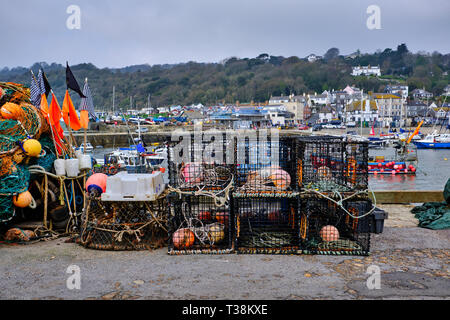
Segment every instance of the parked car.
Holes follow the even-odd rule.
[[[312,127],[312,131],[318,131],[322,129],[322,125],[320,124],[316,124]]]
[[[309,128],[309,126],[305,125],[299,125],[298,128],[300,130],[308,130]]]
[[[145,133],[149,131],[149,129],[145,127],[141,127],[140,129],[136,129],[135,132],[137,133],[141,132],[139,133]]]

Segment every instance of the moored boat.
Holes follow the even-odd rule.
[[[417,147],[419,149],[449,149],[450,147],[450,134],[438,134],[436,131],[431,134],[427,135],[424,139],[413,141],[413,142]]]

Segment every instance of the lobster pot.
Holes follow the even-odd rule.
[[[279,254],[291,254],[298,253],[299,247],[298,224],[298,201],[296,197],[290,198],[256,198],[249,197],[245,198],[233,198],[233,206],[235,211],[236,223],[236,247],[238,253]]]
[[[353,192],[367,189],[368,185],[368,142],[356,142],[344,141],[339,137],[324,136],[322,137],[317,137],[299,138],[299,152],[297,164],[298,179],[298,183],[301,189],[314,189],[323,192],[335,191],[344,192]]]
[[[234,221],[231,208],[229,203],[224,204],[216,202],[214,198],[207,196],[181,195],[173,194],[169,196],[170,209],[169,212],[169,239],[168,252],[173,255],[178,254],[227,254],[234,252]]]
[[[222,190],[232,182],[234,162],[233,156],[234,152],[234,138],[224,133],[206,132],[198,134],[193,134],[189,133],[181,134],[178,139],[173,137],[168,149],[169,184],[173,187],[185,191],[193,191],[202,190],[207,191]]]
[[[143,202],[104,202],[96,198],[89,198],[86,214],[82,217],[80,237],[77,242],[87,248],[101,250],[114,250],[118,251],[133,250],[148,250],[160,248],[165,246],[167,239],[167,224],[168,206],[166,198],[161,198],[155,201]]]
[[[235,190],[237,195],[264,196],[271,195],[275,196],[284,195],[289,195],[297,190],[296,177],[296,167],[297,145],[296,138],[272,136],[260,136],[255,134],[251,137],[238,137],[236,144],[236,152],[235,157],[236,161]]]
[[[366,215],[372,208],[371,200],[348,201],[343,204],[343,208],[337,205],[333,202],[327,199],[319,197],[309,197],[300,200],[300,233],[301,247],[304,254],[346,255],[369,255],[370,251],[370,243],[371,217]],[[342,209],[345,208],[349,213]]]

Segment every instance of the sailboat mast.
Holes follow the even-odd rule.
[[[363,121],[363,88],[361,91],[361,108],[360,125],[360,134],[362,137]]]
[[[115,86],[113,86],[113,115],[114,117],[115,107]]]

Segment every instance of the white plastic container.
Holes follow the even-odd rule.
[[[92,169],[92,163],[91,156],[89,155],[80,155],[82,156],[78,157],[79,163],[79,168],[82,172],[84,170],[88,170]]]
[[[57,176],[65,176],[66,174],[65,160],[63,159],[56,159],[54,162],[54,166],[56,173]]]
[[[126,172],[119,172],[118,174],[108,177],[107,182],[106,192],[101,195],[102,201],[127,201],[131,202],[144,201],[154,201],[165,189],[165,185],[163,181],[163,177],[161,172],[157,172],[152,174],[129,174]]]
[[[75,150],[75,157],[78,159],[80,159],[81,156],[83,156],[83,152],[79,149],[77,150]]]
[[[77,159],[66,159],[65,161],[66,173],[67,177],[77,177],[79,174],[79,160]]]

